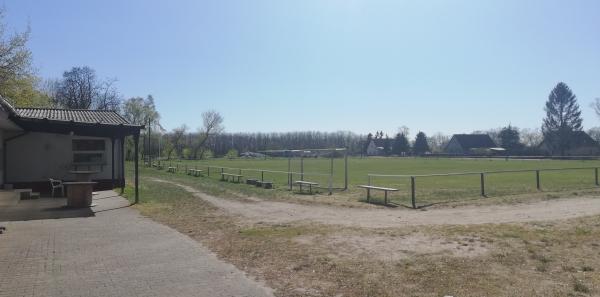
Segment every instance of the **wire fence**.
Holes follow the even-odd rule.
[[[572,167],[570,168],[556,168],[467,172],[405,175],[381,174],[368,174],[368,186],[394,187],[400,191],[395,200],[402,204],[407,204],[413,208],[417,208],[438,203],[464,199],[470,197],[484,197],[526,193],[545,190],[555,191],[599,186],[598,167]]]
[[[154,165],[161,168],[165,167],[172,170],[173,173],[193,174],[195,170],[201,170],[203,175],[207,177],[216,177],[223,179],[225,175],[236,175],[242,177],[247,180],[257,180],[262,182],[269,182],[275,185],[283,185],[292,191],[294,184],[298,181],[308,181],[319,184],[312,187],[318,189],[326,190],[330,193],[334,190],[344,190],[345,187],[336,182],[332,174],[302,171],[292,171],[246,168],[229,167],[225,166],[203,165],[194,164],[192,165],[168,162],[160,162]]]

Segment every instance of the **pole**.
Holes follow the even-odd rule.
[[[304,156],[301,156],[301,181],[304,181]]]
[[[291,171],[291,157],[288,157],[288,180],[289,190],[291,191],[293,190],[292,186],[293,188],[292,182],[293,184],[293,177]]]
[[[114,188],[115,186],[115,155],[114,157],[115,151],[115,139],[113,138],[111,138],[111,187]]]
[[[594,168],[595,181],[595,185],[598,186],[599,186],[598,170],[598,168]]]
[[[134,148],[135,146],[134,152],[135,160],[134,158],[134,163],[135,177],[134,181],[135,185],[135,203],[136,205],[139,201],[139,163],[138,165],[139,159],[139,147],[138,149],[139,143],[139,134],[135,134],[137,135],[134,135]]]
[[[540,190],[541,189],[540,184],[540,171],[538,170],[536,170],[536,186],[537,190]]]
[[[125,144],[125,137],[121,137],[123,138],[120,138],[120,148],[121,158],[120,162],[121,168],[120,172],[121,182],[121,194],[125,193],[124,192],[125,182],[125,150],[124,152]]]
[[[416,209],[416,201],[415,184],[415,177],[413,176],[411,176],[411,200],[413,209]]]
[[[344,190],[347,190],[348,188],[348,150],[347,148],[345,149],[344,162],[345,171],[344,180]]]
[[[486,196],[485,193],[485,177],[484,173],[481,173],[480,176],[481,192],[481,196],[485,197]]]
[[[333,178],[334,164],[334,157],[332,153],[330,164],[330,168],[329,185],[329,195],[332,195],[332,182]]]

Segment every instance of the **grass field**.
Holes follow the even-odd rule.
[[[510,170],[528,170],[562,168],[600,167],[600,160],[523,160],[424,158],[348,158],[348,175],[349,191],[343,193],[358,199],[364,199],[364,191],[355,186],[368,183],[368,174],[409,175],[418,175],[465,172],[480,172]],[[476,198],[480,196],[480,175],[466,175],[464,176],[424,177],[416,177],[416,195],[417,205]],[[288,171],[288,159],[280,158],[263,159],[216,159],[204,161],[163,161],[167,165],[179,166],[181,173],[186,168],[195,168],[207,170],[207,166],[226,167],[223,171],[231,173],[240,173],[247,177],[261,178],[261,173],[257,170]],[[493,197],[537,192],[535,172],[522,172],[518,173],[508,173],[486,174],[485,179],[486,196]],[[542,191],[554,192],[595,188],[594,169],[573,170],[543,171],[539,174]],[[401,190],[390,196],[392,202],[404,205],[411,205],[410,177],[373,177],[371,181],[373,185],[397,188]],[[321,192],[326,192],[329,181],[330,160],[323,158],[315,159],[307,157],[304,161],[304,180],[318,182],[322,187]],[[333,188],[340,188],[344,187],[344,159],[334,159]],[[277,190],[284,191],[288,189],[287,184],[288,174],[265,172],[264,179],[274,181]],[[291,172],[301,172],[300,159],[291,159]],[[211,168],[211,178],[219,179],[220,168]],[[300,174],[293,174],[293,180],[300,180]]]
[[[300,221],[288,224],[253,223],[217,207],[172,184],[155,182],[156,178],[183,184],[231,201],[245,201],[243,197],[231,197],[231,193],[237,192],[254,195],[258,193],[301,200],[314,198],[307,195],[294,195],[284,190],[263,190],[241,184],[218,182],[216,177],[198,178],[142,167],[140,183],[141,203],[135,206],[144,214],[201,242],[223,259],[275,289],[275,296],[471,296],[598,296],[600,292],[600,256],[600,217],[594,216],[563,221],[498,224],[412,226],[400,224],[396,227],[374,229],[320,224],[313,222]],[[465,163],[473,166],[491,164],[499,166],[504,163],[473,161]],[[130,200],[133,196],[132,180],[130,177],[125,194]],[[542,162],[547,166],[559,165],[572,166],[578,163]],[[392,159],[400,164],[429,160]],[[444,250],[430,250],[429,242],[443,246]],[[317,195],[314,200],[319,202],[330,197]],[[242,161],[215,161],[224,164],[235,164]],[[537,163],[516,162],[520,167]],[[127,164],[128,176],[132,174],[131,164]],[[447,160],[457,164],[466,164],[458,160]],[[425,246],[409,244],[423,241]],[[368,162],[380,162],[380,159],[372,159]]]

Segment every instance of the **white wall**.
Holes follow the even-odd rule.
[[[91,170],[102,170],[91,178],[96,179],[111,179],[111,144],[109,138],[86,137],[44,133],[29,133],[7,143],[7,168],[6,177],[8,183],[15,182],[26,182],[45,181],[49,178],[71,180],[75,178],[68,171],[75,169],[72,165],[73,161],[72,140],[77,138],[94,139],[105,139],[105,161],[103,166],[93,166]],[[115,158],[115,178],[118,179],[120,175],[119,158]],[[116,141],[115,146],[115,156],[119,156],[120,145]],[[87,170],[87,167],[80,167],[79,170]]]

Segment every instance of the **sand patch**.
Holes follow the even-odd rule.
[[[452,239],[436,236],[431,236],[419,233],[412,233],[412,234],[397,236],[381,235],[363,236],[352,234],[348,235],[340,234],[335,235],[307,236],[299,236],[293,239],[297,243],[308,245],[318,245],[329,250],[334,257],[349,258],[354,258],[371,257],[379,260],[388,261],[395,261],[405,259],[419,255],[434,255],[460,257],[477,257],[488,253],[491,248],[488,244],[475,237],[463,237]]]

